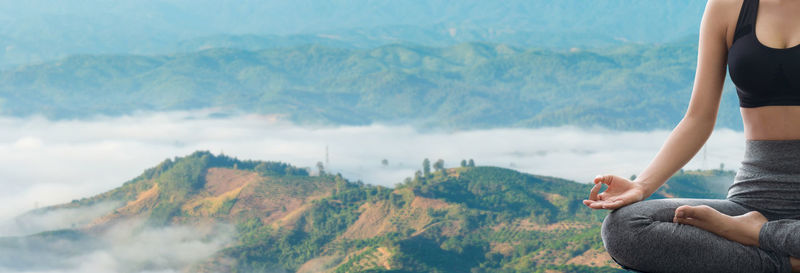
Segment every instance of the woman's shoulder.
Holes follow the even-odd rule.
[[[706,6],[706,15],[713,15],[715,19],[720,19],[724,21],[731,21],[730,18],[734,23],[737,21],[739,13],[744,1],[753,1],[751,0],[708,0]]]
[[[736,9],[737,12],[742,5],[744,1],[753,1],[751,0],[708,0],[707,3],[707,7],[711,7],[712,6],[717,8],[726,9]]]
[[[716,26],[715,28],[724,33],[729,46],[732,41],[739,15],[741,9],[744,1],[753,1],[751,0],[708,0],[703,17],[703,20],[712,25]]]

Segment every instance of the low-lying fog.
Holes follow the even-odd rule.
[[[282,161],[303,167],[314,167],[317,162],[325,162],[328,148],[329,171],[339,172],[348,179],[392,187],[419,169],[424,158],[445,160],[445,167],[458,166],[462,159],[474,159],[477,165],[490,165],[510,168],[529,173],[561,177],[581,182],[589,182],[596,174],[611,173],[626,176],[640,172],[650,161],[669,134],[667,130],[647,132],[619,132],[602,129],[581,129],[570,127],[534,129],[498,129],[450,132],[420,132],[411,127],[381,125],[329,127],[304,127],[278,121],[269,116],[248,115],[217,117],[210,111],[150,113],[129,116],[83,120],[54,121],[41,118],[0,118],[0,201],[0,222],[37,207],[66,202],[106,191],[118,186],[167,158],[187,155],[197,150],[206,150],[246,159]],[[684,169],[719,168],[722,163],[726,169],[736,169],[743,154],[744,138],[742,133],[729,130],[715,131],[705,147]],[[385,158],[389,165],[381,164]]]

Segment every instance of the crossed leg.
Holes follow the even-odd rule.
[[[626,267],[646,272],[791,272],[791,265],[789,256],[765,250],[755,246],[735,242],[698,227],[674,222],[676,208],[684,205],[695,206],[705,205],[723,214],[734,216],[746,215],[750,210],[728,200],[708,199],[661,199],[637,202],[613,211],[604,220],[601,235],[608,253],[620,264]]]
[[[768,221],[762,214],[756,211],[748,212],[742,215],[734,216],[727,215],[718,211],[711,207],[706,205],[693,206],[683,205],[676,209],[673,222],[691,225],[708,231],[730,240],[746,245],[760,247],[760,241],[774,241],[771,237],[775,234],[769,234],[769,226],[766,227],[765,232],[762,233],[762,229]],[[799,253],[785,253],[793,256],[789,259],[792,267],[792,272],[800,272],[800,259],[794,258]],[[785,252],[785,249],[776,249],[775,252]],[[790,240],[789,243],[797,243],[796,240]],[[787,239],[779,240],[780,244]]]

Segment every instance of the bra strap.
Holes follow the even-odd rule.
[[[744,0],[740,11],[735,30],[734,34],[733,43],[740,37],[752,32],[755,24],[759,2],[759,0]]]

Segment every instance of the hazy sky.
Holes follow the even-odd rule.
[[[4,205],[0,212],[0,219],[6,219],[35,207],[62,203],[110,190],[133,178],[167,158],[187,155],[197,150],[205,150],[245,159],[283,161],[302,167],[313,167],[317,161],[325,161],[325,147],[329,149],[330,169],[342,173],[346,178],[390,187],[419,170],[423,158],[443,159],[448,167],[457,166],[462,159],[473,158],[477,164],[512,168],[523,172],[560,177],[586,183],[597,174],[610,173],[626,176],[640,172],[654,156],[668,135],[669,131],[637,132],[618,132],[601,129],[579,129],[570,127],[535,129],[499,129],[452,132],[433,132],[421,133],[410,127],[394,127],[379,125],[356,127],[300,127],[274,120],[267,116],[246,115],[223,118],[209,118],[210,111],[193,112],[148,113],[130,116],[73,121],[53,121],[40,118],[0,118],[0,181]],[[714,132],[704,154],[703,149],[685,168],[717,168],[723,162],[726,169],[737,168],[743,154],[744,142],[743,133],[727,130]],[[388,168],[380,165],[383,158],[389,161]]]

